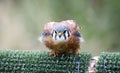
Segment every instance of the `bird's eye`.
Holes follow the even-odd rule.
[[[62,33],[66,33],[67,31],[66,30]]]
[[[54,30],[55,34],[57,34],[56,30],[55,32]]]

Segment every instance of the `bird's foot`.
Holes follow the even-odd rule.
[[[74,54],[77,55],[81,53],[79,51],[75,51]]]
[[[51,56],[57,56],[59,54],[57,52],[53,51],[52,51],[48,54]]]

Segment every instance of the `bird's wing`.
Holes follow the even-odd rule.
[[[43,32],[42,33],[38,39],[40,42],[44,42],[44,38],[47,36],[51,35],[52,29],[53,31],[53,27],[55,24],[55,22],[49,22],[46,24],[45,25],[43,29]]]

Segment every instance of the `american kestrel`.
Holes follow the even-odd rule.
[[[75,54],[79,54],[78,50],[80,47],[80,42],[84,41],[83,40],[83,38],[81,36],[80,32],[77,30],[79,30],[79,26],[77,26],[77,24],[72,20],[65,20],[67,21],[55,22],[50,22],[46,24],[45,23],[44,29],[42,34],[40,35],[39,40],[45,44],[46,46],[47,47],[51,50],[50,55],[54,55],[55,56],[61,54],[71,53]]]

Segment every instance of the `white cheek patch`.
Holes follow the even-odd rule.
[[[53,36],[52,34],[54,40],[56,40],[56,34],[57,33],[53,32]]]
[[[65,32],[65,36],[67,40],[70,35],[70,32]]]

